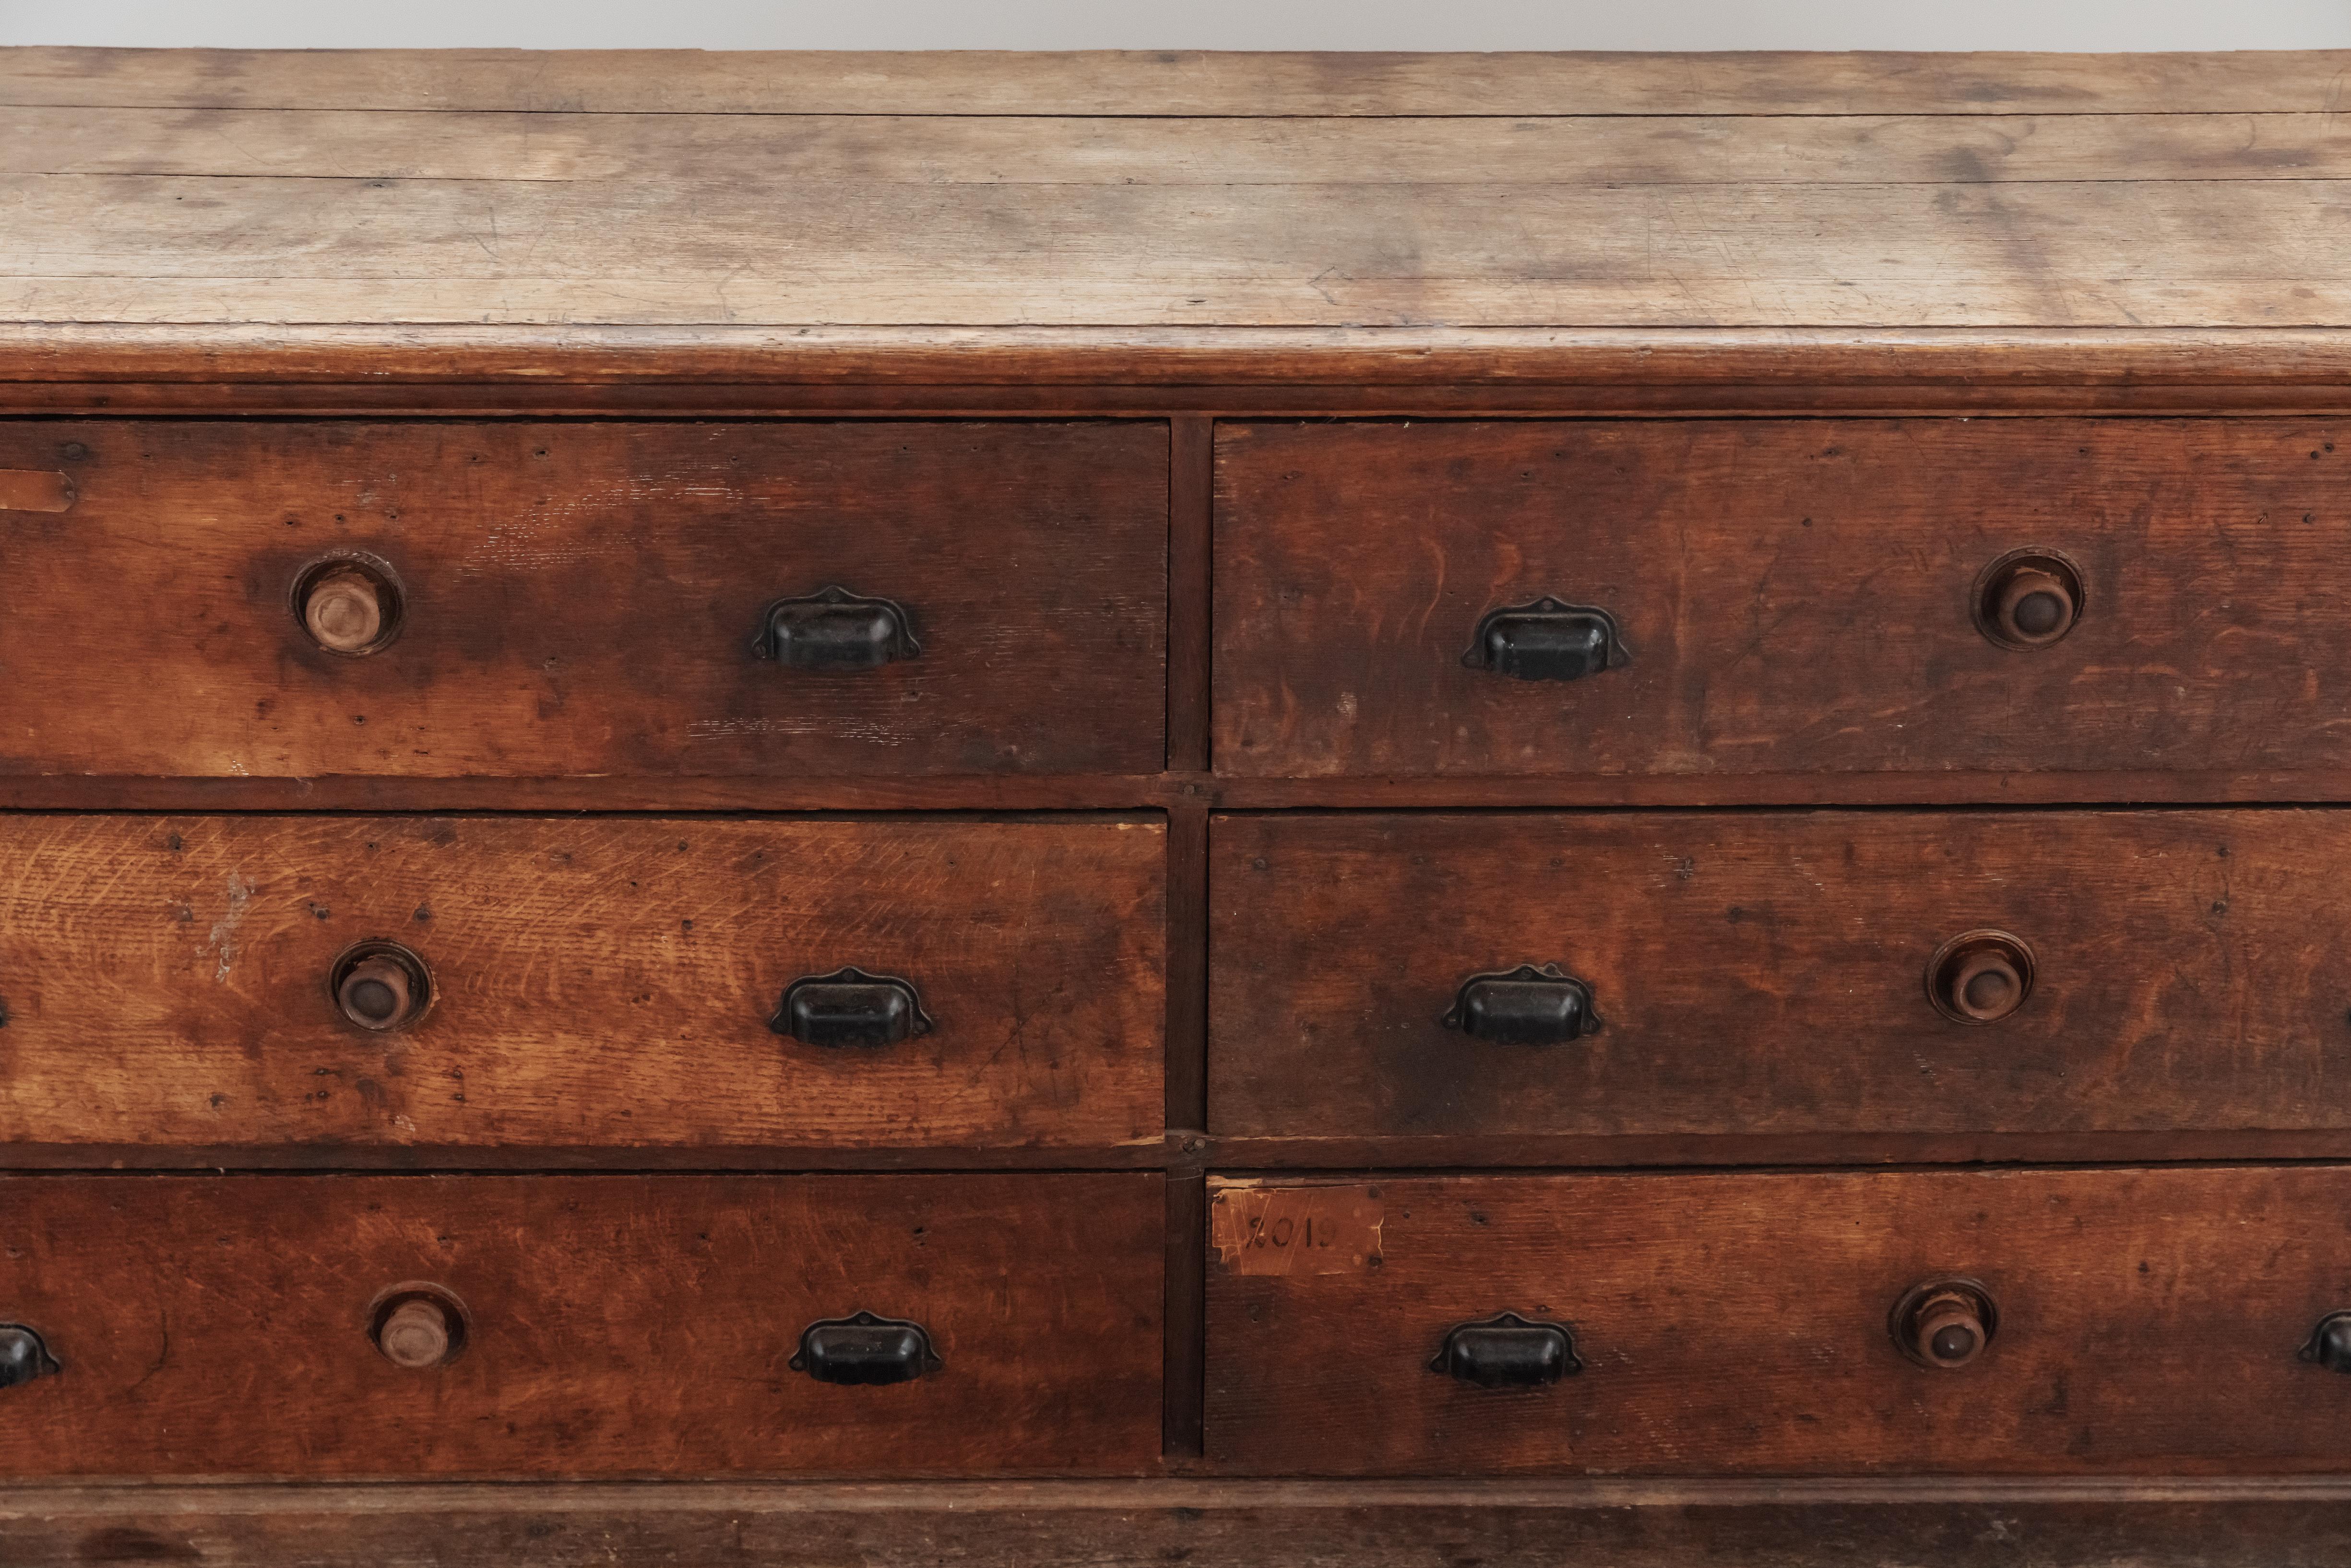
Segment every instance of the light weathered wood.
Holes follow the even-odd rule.
[[[0,183],[9,236],[0,317],[28,321],[805,323],[1041,325],[1839,327],[2024,326],[2351,326],[2351,247],[2342,243],[2351,183],[2306,181],[1584,187],[1559,184],[1120,186],[892,185],[834,178],[743,186],[709,176],[628,184],[7,174]]]
[[[0,1473],[11,1477],[475,1478],[1145,1474],[1156,1469],[1160,1427],[1162,1178],[1155,1173],[858,1176],[19,1176],[0,1178],[9,1242],[0,1252],[0,1318],[41,1333],[62,1372],[1,1393]],[[921,1324],[942,1364],[913,1381],[877,1387],[820,1383],[789,1365],[810,1324],[864,1312]],[[371,1341],[371,1311],[388,1295],[430,1284],[463,1306],[462,1352],[422,1371],[392,1364]]]
[[[1239,1568],[2336,1568],[2351,1551],[2351,1502],[2341,1481],[1969,1484],[1837,1482],[1384,1484],[1169,1479],[1140,1481],[939,1482],[896,1488],[852,1483],[486,1486],[12,1486],[0,1494],[0,1549],[13,1568],[87,1568],[107,1563],[194,1563],[224,1568],[813,1568],[916,1562],[942,1568],[1160,1568],[1179,1561]]]
[[[2039,53],[1225,53],[1176,50],[1037,54],[631,51],[120,49],[23,47],[0,52],[0,102],[191,108],[466,110],[614,112],[1220,115],[1808,113],[2254,110],[2327,112],[2344,105],[2351,51],[2072,55]]]
[[[955,327],[1142,329],[1327,327],[1470,332],[1510,328],[2101,328],[2127,330],[2351,325],[2340,101],[2346,58],[2336,55],[2076,57],[526,56],[22,50],[2,57],[0,319],[48,325],[20,346],[57,350],[70,323],[203,324],[219,347],[282,326],[402,327],[911,328],[943,346]]]
[[[19,1144],[413,1145],[462,1163],[467,1147],[695,1148],[722,1165],[732,1149],[796,1147],[818,1164],[827,1147],[1092,1147],[1157,1143],[1162,1124],[1163,829],[1150,822],[271,817],[159,818],[0,816],[0,1140]],[[933,1032],[885,1048],[806,1046],[768,1028],[787,984],[851,966],[908,979],[935,1019]],[[410,1028],[374,1034],[344,1019],[329,983],[338,954],[386,938],[414,951],[430,973],[431,1005]]]
[[[2341,179],[2351,172],[2351,116],[2310,113],[1778,116],[1555,116],[1493,121],[1465,117],[1186,119],[1000,116],[810,116],[61,109],[0,106],[0,150],[11,172],[583,183],[660,181],[695,168],[747,183],[849,178],[870,183],[1249,185],[1516,183],[1557,184],[1903,183]]]

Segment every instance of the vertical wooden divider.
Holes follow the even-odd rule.
[[[1164,1447],[1166,1458],[1178,1461],[1202,1453],[1205,1375],[1206,1194],[1196,1155],[1206,1117],[1207,1070],[1207,795],[1197,788],[1176,791],[1168,809],[1168,956],[1165,1060],[1165,1113],[1168,1153]],[[1214,421],[1205,416],[1181,415],[1171,418],[1168,583],[1167,769],[1174,774],[1200,774],[1209,767],[1210,594],[1212,564],[1211,477]]]
[[[1199,415],[1176,415],[1170,420],[1168,605],[1167,768],[1175,773],[1198,773],[1209,768],[1211,642],[1213,419]]]

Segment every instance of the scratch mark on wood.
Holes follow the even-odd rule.
[[[253,882],[232,871],[227,878],[227,907],[225,915],[211,927],[207,947],[217,954],[217,965],[214,978],[217,983],[225,983],[232,970],[236,954],[235,934],[256,886]]]

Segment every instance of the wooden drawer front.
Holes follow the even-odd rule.
[[[65,472],[78,495],[66,512],[0,511],[0,568],[9,586],[0,644],[12,691],[0,766],[16,772],[219,776],[897,775],[1156,771],[1162,764],[1167,439],[1163,424],[89,423],[0,425],[0,468]],[[901,606],[916,652],[856,670],[796,668],[754,651],[770,605],[837,588]],[[360,657],[325,652],[298,622],[292,597],[307,569],[340,552],[371,556],[396,579],[402,604],[395,640]]]
[[[2346,1128],[2351,1121],[2342,1067],[2351,1045],[2351,922],[2340,889],[2351,855],[2351,814],[2330,810],[2124,812],[1352,815],[1220,817],[1212,825],[1211,1130],[1228,1134],[1720,1134]],[[1976,931],[2020,938],[2032,970],[2022,1006],[1993,1022],[1957,1021],[1938,1009],[1928,977],[1938,948]],[[1588,988],[1587,1032],[1497,1038],[1455,1014],[1472,978],[1552,966]],[[1959,951],[1938,969],[1947,987],[1968,958]]]
[[[2351,1169],[2197,1169],[1666,1176],[1449,1177],[1276,1191],[1221,1183],[1211,1215],[1232,1246],[1209,1260],[1207,1440],[1212,1459],[1275,1473],[1763,1472],[2339,1471],[2351,1380],[2300,1355],[2325,1318],[2351,1307]],[[1991,1333],[1976,1359],[1953,1368],[1913,1363],[1888,1332],[1906,1294],[1963,1281],[1990,1299]],[[1542,1324],[1564,1329],[1565,1375],[1541,1383]],[[1450,1336],[1469,1324],[1505,1327],[1504,1336]]]
[[[1164,830],[1113,821],[0,817],[0,1142],[138,1145],[370,1143],[459,1146],[789,1147],[1098,1145],[1159,1139],[1164,1099]],[[908,986],[928,1030],[874,1041],[778,1032],[788,987],[851,967]],[[413,1021],[381,1033],[346,1015],[334,986],[340,960],[383,939],[411,950],[427,969],[424,1009]]]
[[[2331,422],[1996,420],[1219,425],[1217,450],[1217,766],[1241,775],[1707,775],[1837,771],[2341,768],[2351,755],[2351,441]],[[1464,664],[1486,616],[1551,598],[1614,617],[1621,663],[1574,680],[1519,678]],[[2082,615],[2070,634],[2031,650],[1998,645],[1978,629],[1972,608],[1980,575],[2011,551],[2060,551],[2078,569]]]
[[[1007,1176],[16,1177],[0,1186],[12,1222],[0,1261],[0,1320],[36,1330],[61,1371],[0,1392],[0,1473],[12,1475],[661,1476],[856,1472],[1135,1471],[1156,1461],[1160,1423],[1163,1178],[1129,1175]],[[931,1354],[914,1381],[872,1386],[824,1383],[792,1364],[811,1325],[862,1312],[918,1325]],[[463,1336],[444,1364],[395,1365],[371,1340],[390,1302],[420,1297],[459,1304]]]

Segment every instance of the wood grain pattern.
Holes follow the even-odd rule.
[[[164,410],[230,413],[338,411],[718,414],[820,410],[964,414],[1063,413],[1258,414],[1435,411],[1702,413],[2117,412],[2251,413],[2351,408],[2351,340],[2330,329],[1952,329],[1271,328],[682,327],[412,325],[392,335],[358,324],[0,323],[0,409],[37,413]]]
[[[7,1392],[0,1474],[31,1476],[549,1477],[977,1473],[1137,1473],[1155,1467],[1159,1436],[1161,1177],[1129,1175],[937,1177],[12,1177],[0,1182],[14,1223],[0,1266],[0,1314],[42,1332],[64,1372]],[[922,1322],[944,1364],[937,1375],[889,1387],[825,1385],[787,1367],[808,1324],[863,1310]],[[471,1315],[463,1355],[426,1374],[399,1369],[376,1353],[365,1332],[376,1291],[421,1278],[451,1291]]]
[[[14,1143],[0,1148],[0,1170],[32,1172],[104,1170],[368,1173],[465,1172],[925,1172],[1040,1170],[1161,1170],[1196,1181],[1203,1171],[1296,1172],[1515,1169],[1620,1169],[2215,1162],[2351,1161],[2351,1128],[2317,1129],[2082,1129],[2038,1133],[1884,1131],[1786,1133],[1607,1134],[1496,1133],[1360,1134],[1217,1134],[1172,1127],[1159,1140],[1093,1146],[971,1143],[921,1146],[764,1144],[727,1146],[597,1144],[436,1146],[388,1143],[196,1145]]]
[[[1934,1132],[1834,1129],[1802,1133],[1577,1134],[1486,1132],[1342,1135],[1295,1133],[1170,1135],[1186,1157],[1216,1170],[1309,1172],[1402,1170],[1779,1167],[2276,1161],[2304,1160],[2351,1161],[2351,1128],[2283,1130],[2255,1128],[2216,1130],[2165,1126],[2141,1129],[2083,1128],[2053,1132]]]
[[[0,107],[0,145],[21,174],[256,176],[314,180],[475,180],[583,183],[657,182],[685,170],[712,170],[746,183],[852,177],[872,184],[1452,185],[1471,171],[1481,183],[1593,185],[1921,183],[1949,186],[2044,181],[2311,180],[2351,177],[2351,129],[2331,113],[1985,114],[1546,116],[1495,121],[1440,114],[1381,119],[545,113]]]
[[[2092,326],[2178,328],[2351,326],[2351,273],[2339,229],[2351,182],[2298,181],[1595,187],[1467,181],[1447,185],[888,185],[833,176],[759,189],[693,174],[621,186],[423,180],[312,183],[275,179],[8,174],[0,183],[20,264],[0,274],[0,318],[27,321],[420,323],[1341,326],[1911,327]],[[788,246],[797,264],[781,269],[757,261]]]
[[[462,1160],[469,1150],[670,1150],[724,1164],[740,1151],[792,1149],[820,1164],[827,1148],[1079,1149],[1159,1143],[1165,962],[1164,829],[1153,822],[458,818],[14,816],[0,818],[0,1142],[21,1145],[139,1145],[160,1154],[208,1145],[392,1146]],[[768,1028],[787,985],[851,965],[910,980],[936,1025],[932,1033],[883,1048],[806,1046]],[[336,957],[360,941],[399,940],[428,965],[433,1002],[420,1023],[375,1035],[345,1020],[328,988]]]
[[[2351,803],[2351,768],[2290,769],[2129,768],[2068,772],[1635,775],[1249,779],[1178,772],[1134,775],[949,775],[898,779],[611,778],[152,778],[86,775],[0,776],[0,810],[357,810],[381,813],[515,810],[778,811],[1305,810],[1369,810],[1762,806],[1868,806]]]
[[[1197,1459],[1201,1452],[1205,1340],[1205,1271],[1200,1239],[1206,1229],[1206,1178],[1194,1167],[1171,1167],[1166,1176],[1165,1334],[1163,1381],[1163,1458],[1178,1466]]]
[[[2085,54],[1985,53],[1227,53],[1205,51],[885,52],[133,49],[19,47],[0,50],[0,103],[205,108],[748,113],[1231,115],[1865,113],[2328,111],[2342,106],[2351,51]]]
[[[2331,869],[2351,855],[2351,820],[2333,811],[1223,817],[1212,824],[1210,1129],[1220,1134],[1461,1136],[2281,1131],[2351,1128],[2351,1108],[2334,1086],[2351,1053],[2351,975]],[[1558,1047],[1481,1042],[1441,1023],[1465,979],[1524,965],[1555,964],[1591,985],[1600,1032]],[[1955,1024],[1929,1005],[1924,974],[1939,944],[1978,927],[2013,932],[2032,947],[2038,974],[2022,1009],[1993,1025]]]
[[[0,1499],[0,1545],[14,1568],[81,1568],[109,1563],[201,1563],[225,1568],[610,1568],[615,1562],[714,1568],[835,1568],[845,1563],[919,1561],[944,1568],[1136,1568],[1186,1560],[1243,1568],[1458,1568],[1461,1563],[1608,1564],[1610,1568],[2013,1568],[2020,1563],[2126,1568],[2335,1568],[2351,1550],[2351,1502],[2325,1482],[1980,1485],[1964,1489],[1792,1481],[1715,1484],[1510,1482],[1499,1486],[1217,1480],[929,1483],[903,1490],[839,1483],[562,1486],[11,1487]]]
[[[1385,1179],[1371,1183],[1386,1214],[1379,1270],[1280,1279],[1210,1269],[1207,1448],[1212,1460],[1260,1472],[1499,1475],[1516,1473],[2323,1473],[2336,1470],[2351,1381],[2296,1358],[2317,1320],[2351,1300],[2350,1173],[2340,1167]],[[1585,1370],[1539,1391],[1479,1390],[1428,1369],[1450,1326],[1507,1310],[1569,1324]],[[1955,1272],[1982,1281],[2000,1306],[1999,1329],[1983,1356],[1960,1371],[1930,1371],[1903,1358],[1886,1329],[1890,1307],[1914,1283]]]
[[[203,324],[217,347],[293,323],[384,329],[413,325],[860,328],[1442,328],[1442,335],[1503,328],[2340,327],[2351,323],[2338,226],[2347,156],[2335,122],[2347,56],[1683,57],[743,56],[29,51],[0,56],[0,193],[16,245],[0,262],[0,316],[25,324]]]
[[[1238,424],[1219,426],[1216,765],[1236,775],[1692,775],[2305,766],[2346,755],[2351,590],[2351,431],[2335,422],[2013,422]],[[1623,630],[1630,664],[1572,685],[1507,679],[1461,663],[1484,613],[1548,596],[1608,609]],[[2088,604],[2079,629],[2055,646],[2026,653],[1993,645],[1970,618],[1976,576],[2006,551],[2032,546],[2069,553],[2084,569]]]
[[[2332,811],[1458,815],[1471,808],[2351,800],[2346,570],[2351,56],[881,56],[0,50],[0,469],[67,475],[71,516],[0,515],[0,808],[142,814],[0,818],[0,1165],[605,1171],[554,1176],[6,1177],[0,1317],[56,1320],[68,1375],[0,1395],[0,1474],[84,1478],[931,1477],[929,1485],[171,1491],[0,1496],[0,1560],[799,1561],[1683,1563],[2332,1563],[2344,1534],[2333,1379],[2291,1359],[2318,1311],[2351,1304],[2340,1168],[1400,1179],[1315,1187],[1389,1209],[1362,1265],[1231,1275],[1205,1254],[1211,1168],[2351,1158],[2327,872],[2351,851]],[[1625,618],[1636,663],[1589,689],[1499,688],[1458,668],[1476,615],[1570,573]],[[763,606],[835,580],[914,606],[925,655],[862,680],[800,682],[747,654]],[[1605,1030],[1571,1051],[1509,1055],[1436,1027],[1464,972],[1554,956],[1596,980]],[[938,1032],[851,1063],[767,1030],[782,982],[849,962],[916,978]],[[1546,1396],[1467,1399],[1424,1368],[1446,1324],[1511,1307],[1571,1318],[1592,1369]],[[2082,559],[2091,619],[2036,656],[1983,644],[1966,617],[1976,569],[2024,542]],[[1957,1378],[1894,1357],[1883,1309],[1927,1262],[1984,1274],[2008,1311],[1993,1354]],[[806,1320],[867,1308],[928,1322],[947,1370],[905,1388],[822,1388],[782,1367]],[[409,617],[381,653],[332,661],[299,640],[287,584],[329,547],[389,561]],[[2022,929],[2041,967],[2022,1015],[1966,1030],[1926,1006],[1924,953],[1972,924]],[[388,934],[426,953],[437,997],[413,1030],[375,1037],[340,1020],[323,971],[351,939]],[[431,1276],[475,1314],[447,1367],[402,1374],[365,1343],[374,1291]],[[1772,1476],[1754,1485],[1260,1485],[1245,1474]],[[1166,821],[685,819],[680,811],[1164,810]],[[1141,1474],[1166,1466],[1207,1482],[976,1488],[941,1477]],[[1642,423],[1427,425],[1445,413],[1659,415]],[[633,1171],[917,1168],[956,1176],[710,1177]],[[2187,422],[1903,418],[1978,413],[2221,416]],[[660,812],[580,821],[414,817],[451,810]],[[1232,420],[1370,414],[1423,423],[1294,429]],[[1907,1492],[1789,1475],[1966,1476]],[[1356,809],[1435,816],[1208,819],[1210,811]],[[2147,1479],[2003,1490],[1988,1473]]]
[[[876,775],[1154,771],[1164,762],[1166,434],[1155,424],[15,423],[0,425],[0,466],[59,465],[80,492],[67,517],[0,516],[12,612],[0,620],[0,661],[18,677],[0,742],[0,772],[182,775]],[[906,605],[925,648],[921,657],[850,674],[785,669],[752,652],[767,604],[837,583]],[[403,584],[407,614],[397,643],[361,660],[325,654],[298,628],[287,597],[306,563],[345,549],[381,557]]]

